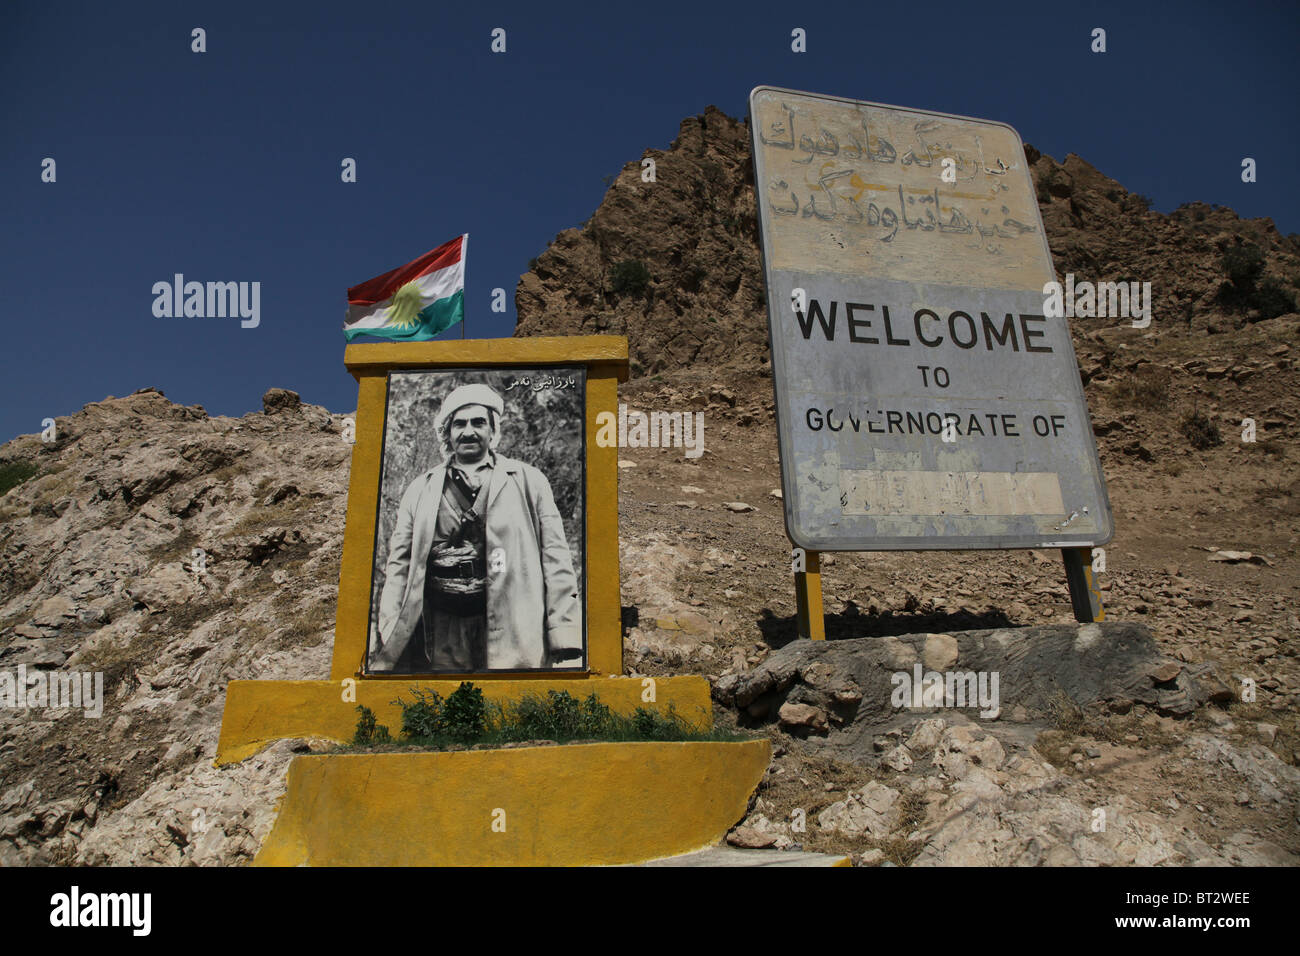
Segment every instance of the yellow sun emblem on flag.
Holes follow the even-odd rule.
[[[411,281],[399,288],[392,298],[391,314],[388,325],[392,327],[406,328],[413,327],[418,324],[418,314],[424,306],[421,292],[415,281]]]

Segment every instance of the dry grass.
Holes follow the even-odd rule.
[[[1112,392],[1112,396],[1117,404],[1154,411],[1166,411],[1169,401],[1171,373],[1166,367],[1144,366],[1134,371],[1132,375],[1119,381]]]
[[[1077,735],[1084,727],[1086,716],[1083,709],[1067,695],[1062,691],[1057,691],[1047,701],[1047,707],[1048,715],[1058,731],[1069,737]]]
[[[1222,444],[1222,438],[1217,424],[1203,413],[1198,410],[1193,410],[1184,416],[1179,424],[1179,430],[1193,448],[1197,450],[1204,450]]]

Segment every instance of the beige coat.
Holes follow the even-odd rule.
[[[558,650],[583,648],[582,606],[565,532],[548,480],[536,467],[498,454],[487,493],[485,517],[487,578],[487,662],[490,670],[521,670],[551,667],[551,656]],[[447,471],[444,463],[412,480],[402,497],[390,543],[379,608],[377,641],[372,639],[369,671],[390,671],[410,641],[423,611],[424,582],[428,553],[435,543],[435,524]],[[585,662],[579,656],[561,662],[561,666],[579,666]]]

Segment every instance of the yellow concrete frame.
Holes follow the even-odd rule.
[[[628,378],[628,343],[626,337],[601,335],[361,344],[346,346],[344,360],[359,389],[330,679],[361,678],[368,639],[368,621],[388,371],[476,366],[494,367],[579,364],[587,366],[586,401],[586,570],[587,672],[459,675],[465,679],[535,679],[549,680],[623,674],[618,539],[617,447],[601,447],[596,443],[597,417],[603,410],[617,415],[617,384]],[[411,680],[411,675],[369,675],[366,680]]]

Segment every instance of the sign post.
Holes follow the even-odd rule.
[[[767,290],[786,525],[793,544],[814,551],[1058,548],[1068,555],[1110,541],[1113,521],[1068,326],[1045,307],[1044,285],[1056,279],[1021,140],[1013,128],[1000,123],[759,86],[750,97],[756,193]],[[1077,582],[1069,574],[1077,613],[1083,608]]]
[[[1105,615],[1099,588],[1094,583],[1091,561],[1091,550],[1087,548],[1064,548],[1062,554],[1073,611],[1078,622],[1089,623],[1104,620]]]
[[[820,554],[814,550],[805,553],[805,571],[795,571],[795,581],[797,616],[797,630],[800,637],[815,640],[825,640],[824,616],[820,569]]]

